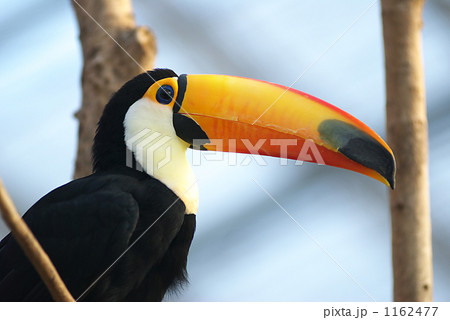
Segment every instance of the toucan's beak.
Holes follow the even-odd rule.
[[[214,75],[181,75],[178,79],[178,94],[176,99],[178,112],[195,120],[211,141],[203,146],[208,150],[217,150],[221,151],[258,154],[319,163],[351,170],[370,176],[393,188],[394,184],[395,166],[394,156],[390,148],[376,133],[363,123],[347,113],[328,103],[297,90],[266,82],[238,77]]]

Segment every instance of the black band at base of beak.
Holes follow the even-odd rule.
[[[201,149],[202,145],[210,142],[210,141],[207,135],[199,125],[192,119],[184,115],[177,113],[173,113],[173,125],[177,136],[186,142],[190,144],[192,148],[197,149]],[[200,146],[198,142],[203,142]]]

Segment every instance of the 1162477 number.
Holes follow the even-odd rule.
[[[385,307],[385,314],[383,314],[387,317],[395,317],[400,316],[402,317],[407,316],[411,317],[416,316],[422,316],[427,317],[425,316],[430,316],[434,317],[437,313],[438,307]]]

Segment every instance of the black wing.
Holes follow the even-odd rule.
[[[160,181],[147,177],[142,181],[128,175],[91,175],[91,176],[71,182],[49,193],[40,200],[24,215],[24,219],[54,263],[63,280],[73,295],[75,299],[105,270],[126,250],[130,243],[155,222],[154,227],[93,287],[86,296],[90,300],[121,300],[139,283],[154,263],[158,262],[177,232],[183,221],[184,213],[184,206]],[[0,301],[40,301],[51,300],[49,293],[12,236],[8,235],[0,242]],[[171,199],[177,202],[168,211]],[[168,199],[160,193],[168,193],[173,195]],[[161,243],[159,247],[153,248],[155,242]],[[155,223],[164,211],[168,212]],[[167,199],[166,203],[157,199]]]

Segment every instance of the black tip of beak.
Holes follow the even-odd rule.
[[[324,121],[320,124],[318,129],[321,139],[350,159],[360,164],[377,172],[387,180],[391,188],[394,189],[395,183],[395,161],[393,156],[389,150],[388,150],[375,139],[358,128],[348,123],[338,120],[329,119]]]

